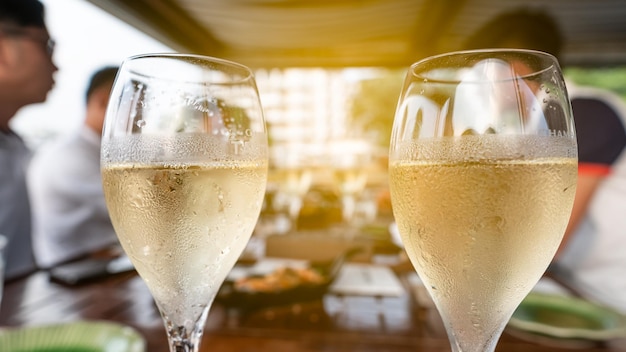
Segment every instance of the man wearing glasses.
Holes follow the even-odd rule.
[[[31,241],[31,218],[25,179],[26,167],[30,157],[30,153],[21,138],[10,129],[9,122],[22,107],[31,104],[44,102],[54,83],[53,75],[58,69],[52,61],[54,42],[50,37],[44,22],[44,6],[37,0],[0,0],[0,234],[7,237],[5,277],[11,279],[27,274],[35,269]]]

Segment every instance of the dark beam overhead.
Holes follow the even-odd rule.
[[[252,67],[347,67],[370,66],[404,67],[425,56],[459,49],[464,40],[482,24],[502,12],[521,7],[544,10],[553,15],[563,31],[566,40],[561,63],[568,65],[597,66],[626,64],[626,0],[358,0],[87,0],[99,7],[178,51],[208,55],[237,61]]]
[[[123,21],[178,51],[208,55],[218,56],[223,48],[222,44],[217,41],[212,35],[174,1],[170,0],[87,0],[90,2]]]

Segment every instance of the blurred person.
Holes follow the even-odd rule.
[[[566,82],[571,102],[577,135],[579,158],[577,190],[572,214],[563,241],[547,274],[585,298],[609,306],[626,313],[626,252],[626,217],[624,213],[626,206],[626,103],[614,93],[603,89],[577,86],[570,82]],[[563,41],[558,24],[548,13],[540,10],[520,9],[499,15],[484,25],[468,39],[464,49],[499,48],[517,48],[538,50],[550,53],[559,58]]]
[[[12,279],[30,273],[36,269],[32,248],[31,231],[31,215],[26,180],[26,170],[31,154],[23,140],[10,129],[10,121],[22,107],[32,104],[44,102],[54,83],[53,74],[58,70],[52,59],[54,43],[49,34],[44,21],[44,7],[38,0],[1,0],[0,5],[0,232],[9,238],[6,250],[6,279]]]
[[[85,99],[85,121],[77,131],[48,145],[42,146],[33,158],[29,169],[28,182],[33,212],[33,242],[35,258],[40,267],[47,268],[100,251],[105,251],[118,242],[110,220],[104,199],[100,170],[100,143],[105,113],[113,83],[118,71],[118,67],[104,67],[93,73],[88,82]]]

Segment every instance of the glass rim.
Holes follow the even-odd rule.
[[[482,49],[461,50],[448,52],[430,56],[421,59],[413,63],[409,69],[409,74],[415,78],[422,79],[430,83],[457,84],[461,82],[461,79],[447,79],[435,78],[424,75],[424,73],[431,72],[432,68],[428,70],[418,69],[420,67],[432,62],[446,58],[466,56],[480,56],[480,54],[492,54],[504,55],[508,54],[515,55],[523,54],[539,58],[550,60],[551,64],[541,69],[538,69],[526,74],[499,80],[500,81],[508,81],[521,79],[525,79],[543,74],[554,67],[560,67],[557,58],[553,55],[547,52],[529,49],[507,48],[486,48]],[[459,67],[454,67],[454,69],[469,67],[470,66]],[[476,83],[482,82],[481,80],[477,80]]]
[[[230,81],[220,81],[212,82],[209,84],[220,85],[227,85],[243,83],[254,79],[254,74],[249,66],[230,60],[206,55],[168,52],[162,52],[160,53],[146,53],[133,55],[126,58],[120,66],[120,69],[127,65],[126,69],[130,74],[145,78],[153,76],[152,75],[140,72],[132,67],[128,67],[133,62],[148,59],[171,59],[181,61],[186,61],[192,63],[195,61],[203,63],[212,63],[224,67],[228,67],[242,73],[238,79],[234,79]],[[187,82],[189,83],[207,84],[203,80],[199,79],[196,81],[192,80]]]

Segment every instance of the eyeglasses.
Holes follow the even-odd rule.
[[[55,40],[49,37],[50,36],[41,35],[22,29],[10,27],[0,27],[0,32],[10,36],[19,36],[36,42],[42,44],[45,49],[48,56],[52,58],[56,44]]]

